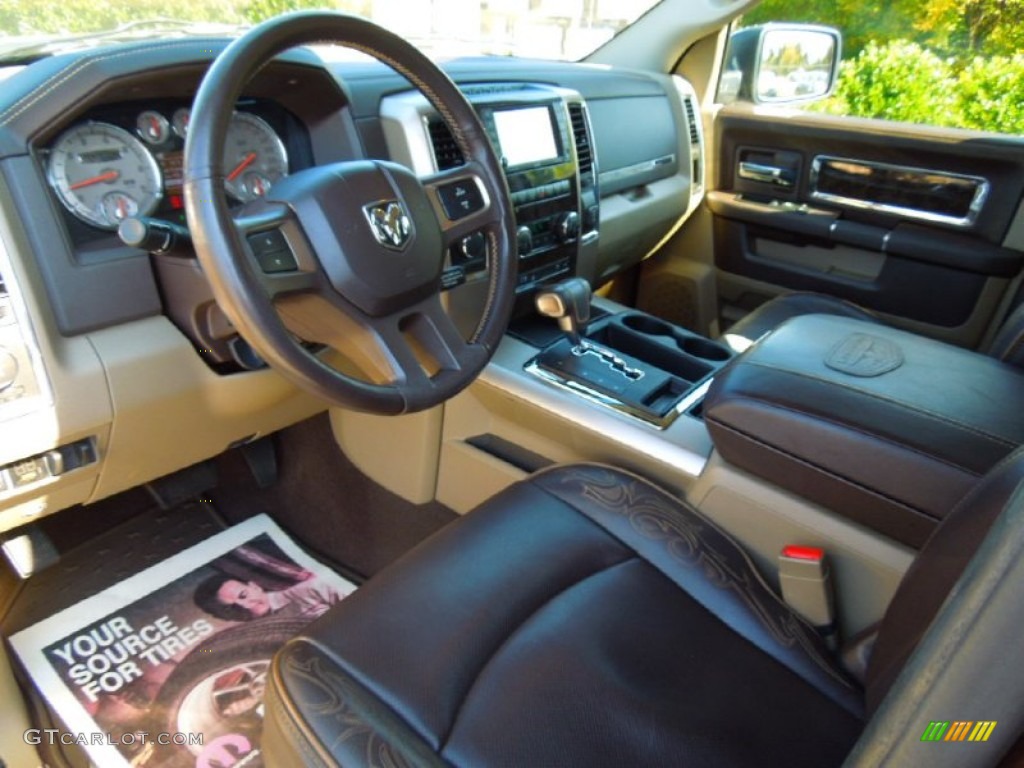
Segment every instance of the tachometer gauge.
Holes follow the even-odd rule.
[[[152,145],[160,145],[164,143],[170,138],[171,132],[170,122],[161,114],[152,110],[146,110],[139,114],[136,121],[136,131],[143,140]]]
[[[173,127],[174,133],[182,139],[186,139],[189,124],[191,116],[191,112],[189,108],[184,107],[178,109],[173,113],[171,122]]]
[[[264,196],[275,182],[287,175],[288,167],[286,151],[280,139],[271,127],[259,117],[248,113],[239,112],[234,114],[228,128],[223,159],[226,176],[225,185],[227,192],[238,200],[245,202]]]
[[[86,122],[73,127],[59,137],[51,150],[48,167],[49,182],[61,201],[70,212],[87,223],[106,229],[115,229],[121,220],[129,215],[148,215],[155,209],[162,196],[162,178],[156,160],[141,142],[126,130],[106,123]]]

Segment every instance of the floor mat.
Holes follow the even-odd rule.
[[[221,531],[215,517],[198,506],[180,517],[186,524],[163,522],[162,532],[181,526],[181,535],[160,539],[154,548],[153,531],[116,529],[91,546],[91,554],[68,559],[55,574],[26,589],[37,592],[50,608],[45,619],[28,610],[6,621],[9,640],[36,695],[36,704],[64,724],[57,744],[40,744],[44,756],[62,752],[51,764],[82,765],[82,752],[100,766],[184,766],[230,764],[260,765],[258,740],[262,725],[262,693],[270,657],[282,643],[356,587],[311,558],[263,514]],[[83,599],[81,588],[59,589],[69,575],[102,582],[97,593]],[[154,563],[153,550],[162,550],[163,557]],[[17,621],[24,627],[11,634]]]

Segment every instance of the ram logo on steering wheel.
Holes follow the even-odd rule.
[[[378,202],[367,206],[364,210],[371,228],[377,240],[384,246],[400,250],[404,248],[411,235],[411,222],[403,205],[396,200]]]

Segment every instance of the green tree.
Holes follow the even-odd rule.
[[[955,104],[955,82],[950,65],[930,51],[912,42],[898,40],[886,45],[869,42],[859,56],[843,63],[835,97],[822,105],[821,110],[829,113],[942,126],[956,125]]]
[[[124,24],[157,18],[172,18],[202,22],[237,23],[240,19],[231,3],[216,4],[201,0],[177,0],[172,5],[163,0],[105,0],[101,4],[91,0],[63,0],[59,4],[49,0],[0,0],[0,32],[18,35],[38,33],[65,34],[85,33],[111,29]]]
[[[960,127],[1019,135],[1024,134],[1024,53],[1011,56],[976,57],[960,71],[955,84],[956,106],[955,110]]]
[[[314,9],[349,10],[338,6],[353,6],[351,2],[341,3],[330,0],[249,0],[241,9],[242,15],[249,21],[257,23],[289,11]]]
[[[889,3],[878,0],[765,0],[743,18],[743,25],[747,26],[775,21],[821,24],[838,28],[843,34],[844,57],[851,58],[857,56],[868,42],[875,40],[887,40],[915,35],[915,23],[921,11],[921,4],[912,0],[895,0]]]
[[[922,6],[920,17],[915,24],[918,29],[929,34],[933,45],[965,59],[979,54],[1012,55],[1024,46],[1024,0],[929,0]]]

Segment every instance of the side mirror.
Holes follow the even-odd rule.
[[[814,101],[827,97],[833,92],[837,79],[841,50],[841,34],[837,29],[813,25],[772,23],[741,29],[731,35],[718,90],[718,102],[748,101],[757,104],[788,104]]]

